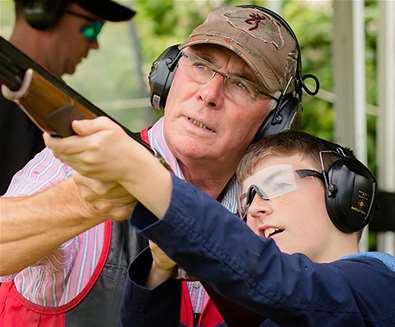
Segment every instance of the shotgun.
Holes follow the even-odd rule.
[[[99,116],[106,116],[117,124],[133,139],[145,147],[160,160],[167,169],[171,170],[169,166],[157,151],[141,140],[139,133],[134,133],[118,122],[74,90],[62,80],[49,72],[0,36],[0,85],[4,84],[12,91],[20,90],[27,69],[33,69],[31,82],[25,94],[18,98],[17,102],[21,108],[39,128],[53,136],[64,137],[70,136],[75,134],[71,127],[71,122],[75,120],[95,118]],[[258,314],[232,302],[216,293],[206,282],[202,283],[210,295],[230,327],[235,327],[243,325],[252,327],[257,326],[262,322],[263,317]]]
[[[27,69],[32,69],[32,77],[31,82],[26,92],[17,101],[21,108],[39,128],[53,136],[64,137],[70,136],[75,134],[71,126],[72,120],[91,119],[101,116],[106,116],[117,124],[133,139],[144,146],[153,154],[158,155],[150,146],[141,140],[139,133],[135,133],[131,131],[117,121],[74,90],[61,79],[57,77],[35,62],[5,39],[0,36],[0,85],[3,84],[8,87],[11,91],[16,91],[20,89]]]

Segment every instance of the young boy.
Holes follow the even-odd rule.
[[[242,185],[241,208],[247,224],[200,191],[169,173],[139,145],[131,142],[123,148],[126,158],[134,158],[128,166],[116,163],[117,151],[108,147],[97,147],[101,160],[100,169],[84,166],[83,173],[91,177],[105,179],[104,171],[108,169],[121,185],[140,201],[134,211],[131,223],[156,244],[191,275],[204,282],[217,294],[260,317],[260,326],[391,326],[395,324],[395,261],[392,256],[382,253],[358,253],[358,243],[362,228],[367,225],[371,217],[376,187],[375,179],[368,170],[345,149],[301,132],[288,132],[266,138],[252,147],[239,165],[238,178]],[[125,295],[122,321],[124,326],[153,325],[176,326],[178,310],[171,310],[179,299],[175,294],[181,287],[178,281],[168,278],[173,271],[172,262],[158,256],[158,250],[154,248],[154,260],[148,252],[141,254],[131,266]],[[153,289],[145,288],[146,282],[154,272],[162,272],[161,283]],[[109,121],[104,129],[113,130],[118,128]],[[78,159],[81,153],[68,155]],[[87,122],[78,122],[79,129]]]

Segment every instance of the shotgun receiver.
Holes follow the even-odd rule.
[[[75,134],[71,127],[72,120],[91,119],[100,116],[106,116],[123,128],[128,135],[139,143],[143,145],[152,152],[154,152],[146,143],[141,140],[139,133],[132,132],[67,85],[64,81],[49,72],[23,53],[2,37],[0,37],[0,83],[8,87],[12,91],[18,91],[22,86],[25,74],[28,69],[32,69],[31,81],[25,93],[16,99],[22,109],[39,128],[53,136],[66,137]]]

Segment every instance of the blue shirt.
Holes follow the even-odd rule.
[[[289,255],[281,252],[272,239],[259,238],[240,220],[207,195],[191,185],[173,176],[173,187],[170,205],[163,219],[159,220],[140,205],[136,207],[131,222],[143,235],[157,243],[166,253],[189,273],[208,283],[215,292],[263,317],[261,326],[395,326],[395,288],[394,257],[383,254],[384,260],[378,255],[356,255],[329,263],[321,264],[313,262],[303,254]]]

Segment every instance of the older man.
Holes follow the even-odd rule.
[[[60,77],[65,74],[73,74],[78,64],[88,56],[90,49],[99,49],[98,35],[105,21],[127,21],[134,15],[134,11],[110,1],[58,0],[46,1],[28,0],[15,0],[15,13],[16,19],[10,42],[52,73]],[[15,103],[8,101],[0,96],[0,195],[5,193],[13,175],[18,171],[39,152],[44,148],[41,132],[18,107]]]
[[[166,159],[173,171],[220,201],[232,211],[236,210],[234,174],[237,164],[254,137],[262,134],[259,129],[280,123],[283,118],[291,121],[299,101],[291,94],[300,92],[300,61],[297,43],[291,30],[274,14],[262,8],[247,7],[226,7],[213,11],[204,23],[196,29],[181,47],[182,51],[173,58],[161,58],[167,63],[172,62],[177,69],[166,102],[164,117],[150,129],[143,131],[142,137]],[[134,203],[125,190],[115,183],[117,171],[112,175],[106,173],[105,183],[76,175],[72,179],[72,169],[54,158],[51,150],[45,149],[16,176],[7,193],[9,197],[49,189],[27,198],[2,198],[2,227],[6,232],[0,238],[1,250],[10,252],[0,266],[0,275],[17,273],[9,278],[3,298],[13,297],[21,303],[20,296],[41,307],[69,308],[78,305],[75,311],[86,310],[91,313],[80,318],[79,325],[105,325],[104,312],[114,322],[119,312],[120,288],[125,278],[127,266],[141,248],[141,242],[127,223],[105,221],[108,216],[116,220],[126,220]],[[193,319],[203,313],[199,321],[220,321],[217,311],[197,282],[184,287],[183,301],[184,319]],[[92,153],[88,151],[85,163],[93,163],[100,172],[100,157],[94,156],[97,145],[115,148],[122,154],[122,143],[116,139],[122,135],[114,134],[109,143],[102,145],[96,135],[88,138]],[[67,159],[68,143],[75,142],[77,135],[62,141],[61,146],[54,149],[58,157]],[[87,193],[91,198],[95,192],[98,200],[94,205],[83,200]],[[268,123],[263,123],[273,108],[275,114]],[[2,317],[9,317],[11,309],[6,306]],[[134,158],[125,158],[118,163],[125,165]],[[77,162],[75,167],[83,173],[83,168]],[[85,133],[77,128],[76,133]],[[22,230],[26,223],[30,227]]]

